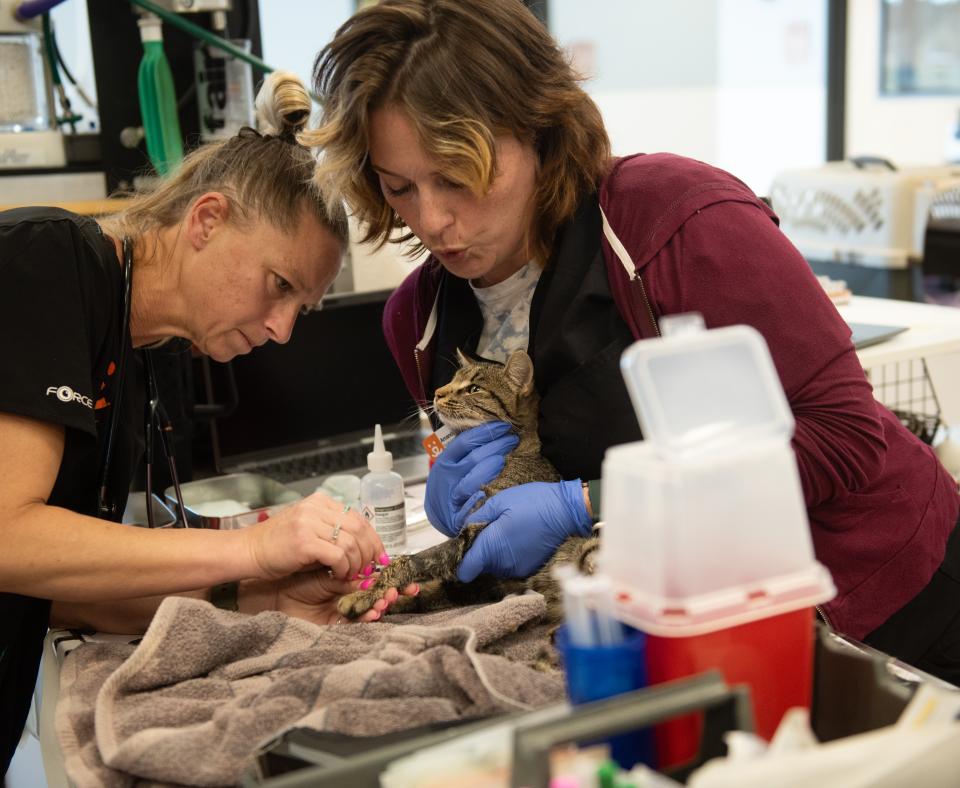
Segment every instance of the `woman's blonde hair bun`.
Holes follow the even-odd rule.
[[[302,80],[290,71],[274,71],[267,75],[258,92],[255,102],[258,129],[264,134],[268,134],[295,141],[298,133],[305,127],[310,117],[311,105],[310,96]]]

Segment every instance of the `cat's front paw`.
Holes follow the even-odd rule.
[[[358,618],[371,609],[374,605],[383,595],[382,591],[376,588],[372,588],[367,590],[354,592],[344,596],[338,601],[337,606],[338,612],[344,617],[350,619],[354,619]]]

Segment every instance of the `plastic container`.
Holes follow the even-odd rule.
[[[705,331],[699,315],[665,318],[661,325],[664,337],[634,343],[623,355],[621,367],[646,440],[609,449],[603,464],[603,509],[605,522],[598,564],[614,585],[616,616],[647,634],[648,671],[651,684],[718,667],[729,682],[750,684],[759,734],[769,738],[787,707],[809,706],[812,677],[812,607],[836,593],[828,571],[816,561],[795,458],[789,442],[795,423],[764,340],[752,327],[735,326]],[[658,766],[669,766],[694,753],[697,741],[689,722],[658,728]]]
[[[899,167],[879,157],[858,157],[847,161],[828,162],[815,168],[788,170],[775,175],[769,192],[772,207],[780,219],[780,228],[807,260],[886,269],[907,269],[923,260],[925,233],[929,209],[937,194],[956,188],[960,174],[960,166],[915,166]]]
[[[738,624],[821,601],[832,596],[833,586],[826,569],[815,560],[792,449],[785,442],[746,440],[723,451],[669,461],[659,458],[654,447],[641,443],[609,449],[603,464],[602,509],[605,521],[599,564],[614,583],[619,618],[649,633],[660,635],[690,635]]]
[[[368,455],[368,473],[362,477],[360,487],[361,512],[374,527],[388,553],[392,555],[401,553],[406,544],[406,503],[402,476],[392,470],[392,453],[386,450],[383,440],[381,424],[375,425],[374,448]]]
[[[350,506],[356,510],[360,509],[360,495],[361,477],[351,474],[336,474],[326,477],[317,491],[322,492],[337,501]]]
[[[250,473],[237,473],[181,484],[181,490],[189,526],[224,530],[238,529],[263,521],[292,503],[303,499],[299,493],[267,477]],[[165,490],[164,495],[171,507],[176,508],[176,498],[173,486]]]
[[[621,643],[609,646],[578,646],[571,642],[566,625],[557,629],[555,641],[564,669],[568,699],[575,705],[596,701],[647,687],[646,636],[637,630],[627,630]],[[614,737],[610,742],[611,756],[622,768],[629,769],[639,762],[654,766],[652,733],[648,728]]]
[[[728,685],[746,684],[750,687],[756,733],[767,740],[773,736],[785,711],[794,707],[811,707],[813,680],[814,623],[812,608],[806,606],[793,611],[758,619],[752,622],[691,636],[647,637],[647,667],[649,684],[655,684],[696,674],[711,669],[719,669]],[[697,756],[702,734],[702,714],[695,714],[675,719],[657,726],[655,733],[657,765],[662,768],[690,762]]]

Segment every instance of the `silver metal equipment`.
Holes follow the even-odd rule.
[[[53,95],[48,65],[43,53],[43,34],[40,18],[23,22],[15,17],[16,0],[0,0],[0,80],[0,170],[63,167],[66,162],[63,139],[56,125]]]

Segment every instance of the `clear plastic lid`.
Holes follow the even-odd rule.
[[[756,329],[743,325],[705,330],[702,317],[696,313],[663,317],[660,324],[663,337],[638,341],[629,347],[621,356],[621,369],[645,439],[653,443],[659,452],[672,455],[699,452],[727,444],[733,440],[777,439],[788,440],[794,429],[794,419],[765,341]]]

